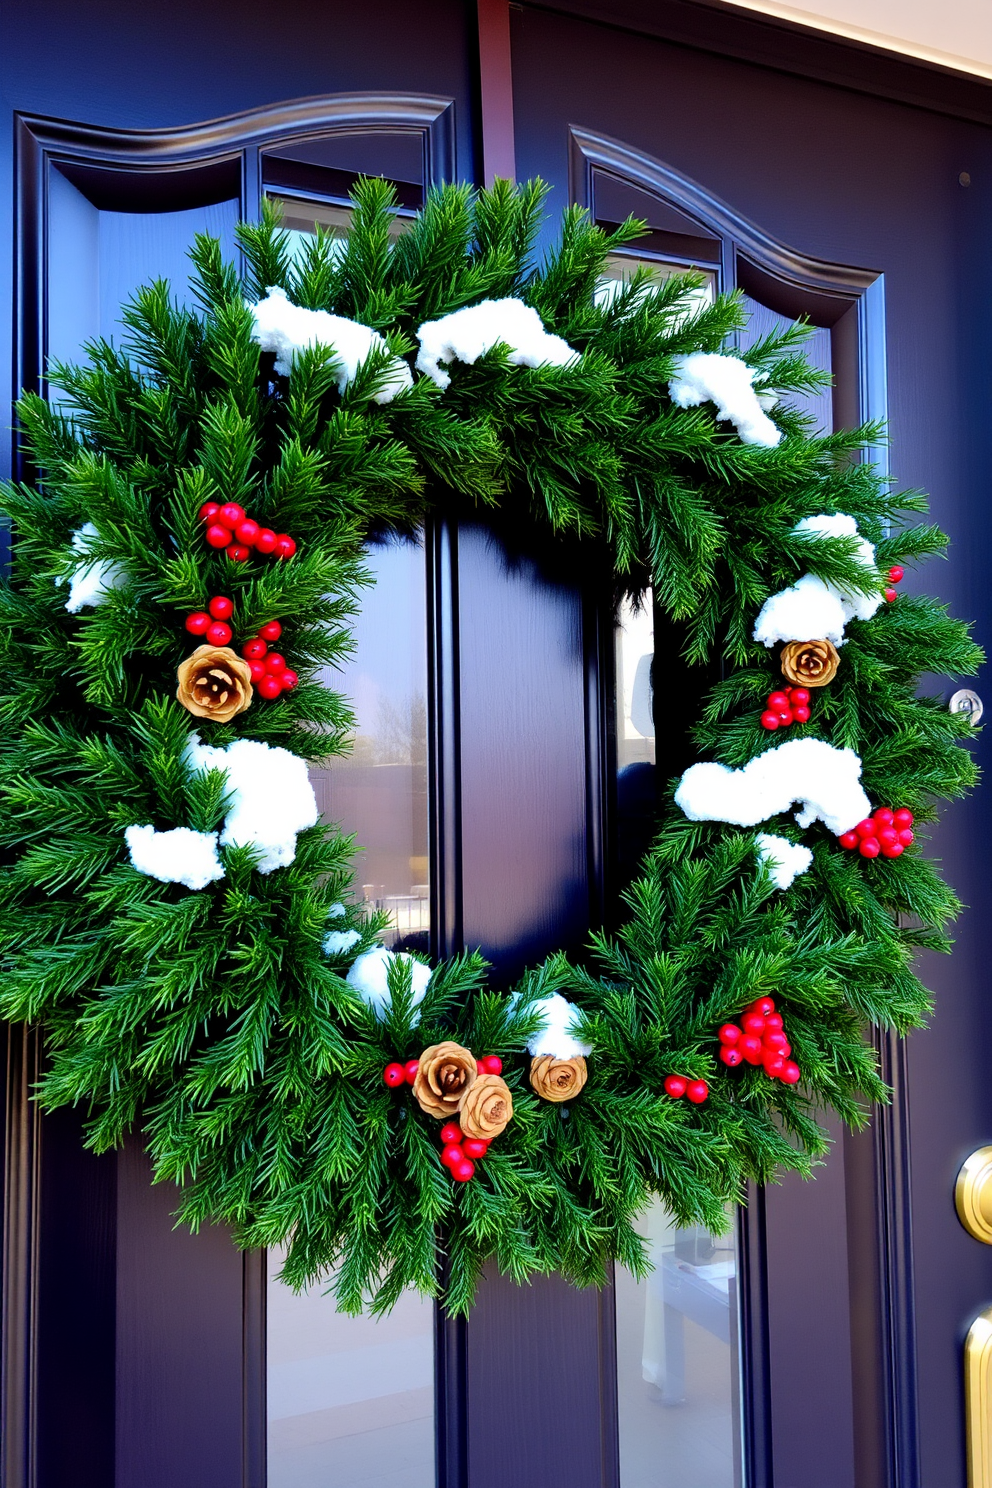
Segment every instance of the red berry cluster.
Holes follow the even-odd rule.
[[[674,1099],[679,1099],[684,1096],[691,1102],[695,1104],[701,1104],[707,1099],[709,1091],[708,1083],[704,1080],[690,1081],[681,1075],[673,1074],[666,1077],[664,1084],[664,1088],[667,1094]]]
[[[839,836],[841,846],[849,850],[858,850],[865,858],[875,858],[880,855],[890,858],[897,858],[914,840],[914,834],[911,829],[914,819],[913,813],[904,807],[895,811],[883,807],[877,809],[872,816],[859,822],[855,828]]]
[[[810,717],[810,695],[807,689],[796,686],[788,686],[783,689],[774,691],[767,696],[766,710],[761,714],[761,726],[768,730],[775,730],[795,722],[806,723]]]
[[[232,628],[227,622],[233,614],[234,604],[232,600],[224,596],[216,596],[209,601],[208,611],[193,612],[186,618],[185,627],[190,634],[199,637],[204,637],[209,644],[217,646],[227,646],[232,638]]]
[[[784,1030],[783,1017],[775,1011],[774,1001],[766,996],[753,1001],[745,1011],[740,1024],[726,1022],[718,1031],[720,1045],[719,1058],[730,1068],[745,1062],[754,1065],[762,1065],[767,1076],[791,1085],[800,1081],[799,1066],[789,1058],[791,1048]]]
[[[247,640],[241,647],[241,654],[250,663],[252,680],[264,698],[273,699],[284,691],[289,691],[296,687],[299,679],[295,671],[287,668],[284,657],[277,652],[270,652],[268,646],[279,639],[282,629],[280,622],[273,620],[261,626],[256,637]]]
[[[459,1182],[468,1182],[474,1175],[476,1162],[482,1159],[488,1150],[489,1141],[465,1137],[456,1121],[451,1121],[442,1126],[440,1133],[442,1144],[441,1161],[451,1172],[454,1179]],[[387,1065],[383,1074],[384,1083],[392,1089],[405,1084],[413,1085],[418,1074],[419,1060],[410,1060],[405,1065],[394,1062]],[[477,1062],[478,1074],[502,1074],[502,1060],[497,1056],[487,1056]]]
[[[285,659],[278,653],[268,651],[268,643],[277,641],[282,633],[282,625],[277,619],[260,626],[257,636],[245,642],[241,649],[242,656],[249,661],[252,681],[262,696],[270,700],[298,686],[298,674],[286,666]],[[232,628],[227,622],[233,614],[234,604],[230,597],[216,596],[210,600],[207,611],[194,612],[187,617],[184,628],[195,636],[202,636],[210,645],[225,646],[232,640]]]
[[[894,585],[900,582],[904,575],[904,568],[898,565],[895,565],[889,568],[888,574],[890,585]],[[897,597],[897,592],[895,588],[891,587],[887,587],[885,591],[885,600],[890,603],[894,602]]]
[[[253,548],[261,554],[272,554],[281,559],[289,559],[296,551],[296,542],[287,534],[276,534],[273,530],[261,527],[257,522],[247,516],[244,509],[237,503],[220,504],[208,501],[200,508],[199,517],[208,524],[205,535],[208,544],[215,549],[225,549],[229,559],[236,562],[246,562]]]

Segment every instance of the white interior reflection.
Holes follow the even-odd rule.
[[[738,1360],[738,1319],[734,1236],[712,1237],[704,1229],[677,1229],[657,1199],[642,1216],[641,1232],[646,1237],[654,1271],[642,1282],[619,1267],[616,1274],[618,1387],[621,1488],[741,1488],[742,1479]]]
[[[403,1293],[389,1317],[348,1317],[335,1311],[334,1298],[316,1289],[297,1295],[277,1279],[283,1252],[275,1248],[268,1253],[267,1322],[268,1488],[434,1488],[433,1303],[414,1292]]]

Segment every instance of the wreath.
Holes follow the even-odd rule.
[[[359,184],[345,241],[318,232],[296,251],[273,211],[238,229],[243,273],[204,235],[191,248],[193,309],[156,280],[123,308],[124,344],[89,343],[86,365],[49,368],[58,399],[25,394],[17,407],[24,451],[37,480],[3,488],[14,533],[12,576],[2,591],[3,1017],[43,1029],[42,1107],[84,1106],[89,1146],[103,1152],[140,1129],[158,1179],[176,1182],[183,1222],[227,1221],[244,1247],[287,1243],[284,1277],[297,1287],[329,1272],[341,1308],[387,1310],[409,1284],[465,1311],[487,1257],[516,1279],[557,1270],[579,1285],[603,1282],[612,1260],[644,1272],[638,1210],[658,1194],[679,1224],[726,1228],[727,1207],[786,1168],[806,1175],[828,1147],[816,1113],[831,1108],[856,1127],[886,1095],[869,1035],[873,1026],[903,1033],[924,1021],[929,997],[912,969],[918,949],[945,950],[956,899],[912,839],[935,805],[974,784],[968,721],[916,691],[919,673],[970,674],[982,658],[966,629],[931,598],[896,590],[904,566],[944,549],[933,526],[902,524],[924,500],[895,493],[863,455],[879,428],[819,435],[788,397],[825,383],[801,354],[801,324],[735,350],[746,318],[738,294],[707,298],[693,273],[602,286],[604,261],[643,230],[633,219],[608,234],[573,208],[542,268],[533,267],[544,187],[438,188],[398,239],[390,187],[371,179]],[[306,765],[349,749],[349,703],[315,679],[347,652],[369,534],[416,528],[439,502],[574,536],[611,567],[619,594],[644,592],[679,626],[688,661],[720,670],[694,734],[703,759],[676,781],[615,933],[594,932],[584,959],[553,954],[508,989],[488,985],[486,963],[471,947],[436,966],[381,944],[384,919],[353,898],[350,839],[318,817]]]

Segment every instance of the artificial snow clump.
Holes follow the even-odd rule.
[[[580,355],[561,338],[546,331],[537,312],[516,298],[509,297],[497,300],[486,300],[421,325],[417,333],[421,345],[416,367],[444,391],[450,384],[450,374],[439,364],[459,361],[471,365],[499,344],[509,347],[508,359],[512,365],[533,367],[574,365]]]
[[[159,833],[150,825],[135,824],[126,828],[124,834],[132,865],[137,871],[166,883],[179,883],[192,890],[201,890],[209,883],[224,877],[224,869],[218,855],[216,833],[205,833],[186,828],[177,828]]]
[[[765,375],[735,356],[716,353],[695,352],[675,359],[675,376],[669,382],[669,396],[678,407],[687,408],[710,402],[715,403],[718,418],[733,423],[743,443],[773,447],[781,441],[782,433],[763,409],[775,402],[775,394],[769,393],[756,394],[754,384]]]
[[[70,613],[78,613],[83,606],[97,607],[107,599],[109,591],[122,587],[127,582],[127,575],[119,565],[109,560],[101,559],[77,566],[70,578],[70,592],[64,608]],[[90,553],[91,540],[99,535],[96,526],[88,521],[83,527],[72,534],[71,543],[73,550],[81,556]]]
[[[330,921],[346,917],[346,908],[343,903],[337,902],[328,907],[326,914],[326,919]]]
[[[328,955],[339,955],[345,953],[361,940],[360,932],[355,929],[335,930],[327,933],[322,944],[324,953]]]
[[[296,352],[318,345],[332,349],[338,366],[337,387],[341,394],[355,378],[359,368],[374,351],[388,352],[387,343],[377,331],[350,319],[293,305],[282,288],[270,286],[265,298],[249,306],[255,322],[253,337],[264,351],[276,353],[275,370],[283,376],[291,376],[293,357]],[[401,392],[412,387],[413,379],[408,365],[400,357],[390,357],[386,381],[373,396],[373,401],[382,404],[390,402]]]
[[[237,739],[224,749],[203,745],[196,734],[192,734],[187,753],[188,762],[196,771],[221,770],[228,776],[226,793],[230,803],[220,841],[223,846],[252,846],[261,853],[256,867],[264,874],[294,862],[298,832],[317,824],[319,812],[305,761],[286,750],[248,739]]]
[[[846,623],[855,618],[867,620],[874,615],[883,601],[882,593],[862,594],[844,590],[811,574],[805,574],[792,586],[769,597],[758,615],[753,634],[755,641],[770,648],[778,642],[826,639],[843,646]],[[793,533],[805,533],[825,537],[858,537],[857,561],[874,573],[876,557],[873,545],[859,535],[855,519],[843,513],[833,515],[821,514],[804,518],[793,527]]]
[[[431,968],[405,953],[394,953],[381,946],[376,946],[357,957],[348,973],[346,981],[381,1022],[391,1006],[391,992],[389,986],[389,968],[395,963],[410,963],[413,1007],[422,1003],[431,975]],[[415,1024],[419,1021],[419,1012],[410,1021]]]
[[[808,871],[813,857],[811,850],[800,844],[793,844],[781,836],[760,832],[756,838],[759,861],[768,865],[772,881],[779,890],[787,890],[795,878]]]
[[[530,1005],[528,1011],[539,1013],[543,1020],[542,1028],[529,1040],[528,1051],[533,1057],[550,1056],[556,1059],[569,1059],[592,1054],[592,1046],[578,1038],[573,1030],[579,1025],[580,1010],[559,993],[554,993]]]
[[[852,749],[838,749],[821,740],[809,738],[790,741],[757,756],[738,770],[714,761],[693,765],[682,775],[674,800],[688,818],[695,821],[712,820],[750,828],[788,810],[797,801],[801,806],[794,819],[804,829],[817,819],[838,836],[871,814],[871,805],[860,783],[862,761]]]

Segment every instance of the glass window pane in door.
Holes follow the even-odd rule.
[[[427,686],[426,582],[424,549],[415,541],[397,538],[368,547],[365,562],[376,578],[375,588],[363,590],[354,630],[355,652],[340,668],[327,668],[326,685],[346,694],[357,718],[352,753],[332,758],[312,776],[321,814],[356,836],[356,895],[370,907],[387,911],[391,926],[384,938],[390,946],[427,952],[429,941],[429,907],[426,702]]]
[[[430,1301],[413,1292],[404,1293],[388,1318],[352,1317],[336,1312],[334,1299],[318,1287],[298,1295],[277,1279],[283,1253],[273,1249],[268,1256],[267,1316],[268,1488],[435,1488],[433,1353],[434,1307]]]
[[[642,1216],[641,1233],[646,1237],[653,1270],[642,1282],[621,1267],[616,1271],[617,1361],[621,1488],[740,1488],[742,1476],[738,1370],[739,1366],[735,1236],[714,1237],[701,1228],[678,1229],[657,1199]]]

